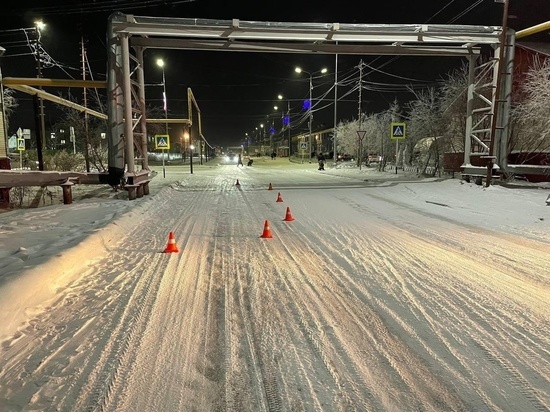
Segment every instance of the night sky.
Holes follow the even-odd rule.
[[[54,65],[43,68],[43,78],[81,78],[81,42],[83,38],[93,78],[97,80],[105,80],[107,54],[105,44],[108,17],[115,11],[142,16],[204,18],[209,19],[267,21],[346,23],[451,24],[502,25],[503,4],[490,0],[387,0],[373,6],[372,2],[343,1],[333,2],[303,1],[299,2],[277,1],[118,1],[105,0],[101,1],[70,1],[60,2],[26,1],[10,2],[11,7],[3,12],[3,23],[0,32],[0,45],[6,49],[1,65],[3,77],[36,77],[36,63],[20,29],[32,27],[35,18],[41,18],[47,25],[41,40]],[[191,88],[201,109],[204,135],[212,145],[237,144],[260,123],[274,122],[276,130],[280,124],[280,111],[277,116],[272,106],[281,104],[277,99],[278,94],[286,96],[297,118],[303,101],[309,96],[308,75],[294,73],[296,65],[312,73],[326,66],[329,71],[326,76],[315,80],[314,98],[323,95],[334,82],[335,56],[291,55],[264,53],[245,53],[147,50],[145,55],[146,95],[148,104],[162,107],[162,72],[155,64],[157,58],[164,58],[169,112],[169,117],[186,117],[186,91]],[[419,84],[434,85],[452,69],[465,62],[459,58],[384,57],[370,56],[338,56],[338,78],[343,79],[362,60],[378,71],[367,71],[365,81],[388,84]],[[508,25],[518,31],[550,20],[550,0],[510,0]],[[367,114],[383,110],[397,97],[403,103],[412,96],[406,92],[395,93],[392,86],[363,91],[361,110]],[[32,97],[21,93],[16,93],[20,106],[10,125],[10,136],[19,127],[34,129]],[[339,86],[338,120],[356,118],[358,111],[358,92],[346,94],[351,86]],[[333,92],[326,97],[326,108],[315,113],[313,129],[334,126]],[[47,123],[54,122],[56,114],[55,106],[46,102]],[[550,36],[547,31],[524,40],[550,42]]]

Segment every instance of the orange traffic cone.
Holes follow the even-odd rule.
[[[276,202],[283,202],[283,200],[281,196],[280,192],[278,192],[278,196]]]
[[[169,239],[166,247],[164,251],[164,253],[178,253],[179,251],[177,246],[175,242],[175,238],[173,232],[170,232],[169,237]]]
[[[265,220],[263,232],[261,236],[261,238],[271,238],[273,237],[271,232],[269,226],[268,220]]]
[[[270,182],[269,185],[268,190],[273,190],[272,184]]]
[[[240,186],[239,180],[237,179],[235,186],[236,184],[236,186]]]
[[[286,217],[285,215],[284,221],[293,221],[294,219],[291,214],[290,209],[291,208],[287,207],[286,212]]]

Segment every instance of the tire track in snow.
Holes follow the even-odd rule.
[[[287,293],[294,298],[286,303],[293,308],[297,323],[302,326],[303,334],[309,342],[313,352],[321,359],[332,379],[336,388],[336,392],[341,399],[335,399],[335,403],[354,407],[370,409],[376,402],[370,392],[362,393],[354,388],[353,382],[361,382],[363,378],[355,366],[355,362],[348,354],[348,350],[332,331],[332,327],[328,327],[331,333],[326,333],[327,329],[325,325],[329,325],[338,323],[333,314],[328,314],[325,308],[327,301],[323,298],[330,298],[326,292],[329,288],[325,284],[318,285],[319,279],[313,279],[308,267],[319,267],[320,263],[317,259],[312,258],[310,253],[305,254],[298,252],[308,246],[314,249],[315,240],[305,239],[300,236],[295,236],[299,239],[295,241],[285,238],[282,242],[282,246],[286,253],[286,261],[285,266],[289,265],[298,273],[292,273],[292,276],[285,275],[286,271],[279,271],[279,276],[288,292]],[[338,371],[340,364],[349,366],[347,372],[353,371],[352,376],[344,378]],[[354,398],[350,397],[351,392],[355,393]],[[273,260],[272,263],[275,267],[277,263]],[[303,286],[308,286],[304,290]],[[370,407],[367,402],[371,403]]]
[[[462,291],[460,287],[456,286],[451,290],[452,296],[461,297],[463,302],[456,304],[458,308],[469,308],[476,320],[463,326],[463,330],[473,330],[472,339],[476,340],[475,335],[484,336],[485,341],[490,342],[494,340],[497,347],[501,350],[503,344],[510,347],[507,352],[510,356],[515,357],[514,364],[523,365],[528,358],[530,365],[540,365],[539,359],[548,359],[548,346],[535,337],[536,335],[521,327],[517,321],[518,313],[508,314],[509,307],[499,307],[498,303],[500,299],[480,299],[480,296],[469,296]],[[462,251],[457,255],[451,250],[446,247],[442,254],[442,244],[434,243],[429,250],[434,250],[434,266],[437,260],[441,263],[441,257],[450,254],[455,257],[447,260],[460,262]],[[541,393],[536,388],[536,381],[525,385],[521,392],[533,391],[532,397],[537,397],[536,393]],[[547,376],[548,366],[543,364],[541,370],[534,372],[542,376]],[[440,293],[433,289],[421,297],[423,300]],[[471,262],[467,261],[460,266],[464,268],[472,267],[471,274],[477,274]],[[443,310],[449,313],[453,313],[457,310],[442,308],[434,312],[439,313]],[[421,270],[410,271],[409,276],[413,277],[417,273],[422,273]],[[461,323],[460,319],[453,319],[448,323],[452,324]],[[418,278],[418,282],[426,283],[426,279]],[[417,260],[411,254],[410,258],[411,262]],[[487,240],[481,239],[480,244],[486,244]],[[433,236],[426,240],[432,244]],[[441,301],[446,301],[445,297],[441,294]],[[516,376],[520,372],[516,371],[511,374]],[[495,303],[498,309],[495,315]],[[444,328],[452,330],[446,324]],[[523,323],[527,323],[528,319],[526,317]],[[507,276],[497,276],[501,279]],[[418,244],[418,238],[414,242]],[[484,256],[485,260],[490,256]],[[514,341],[516,345],[510,345]],[[521,349],[517,345],[522,345]]]
[[[499,312],[499,318],[492,316],[490,312],[487,307],[479,305],[475,298],[469,298],[461,304],[455,308],[449,308],[446,312],[452,313],[454,309],[458,309],[462,306],[468,308],[474,312],[474,316],[479,320],[470,323],[469,328],[467,327],[461,330],[473,330],[472,336],[474,337],[478,334],[484,335],[486,329],[487,331],[485,337],[489,342],[496,331],[498,335],[502,338],[499,342],[508,342],[511,340],[515,340],[514,337],[517,333],[518,336],[524,335],[527,332],[524,330],[513,330],[511,334],[510,330],[509,332],[510,326],[508,323],[503,322],[499,319],[502,315],[503,314],[511,319],[513,319],[513,316],[507,316],[506,313],[506,308],[504,308],[504,312]],[[418,247],[419,241],[429,242],[431,244],[431,248],[436,250],[434,254],[434,260],[433,265],[429,265],[433,267],[439,263],[441,265],[440,258],[438,262],[435,256],[442,256],[441,251],[443,245],[433,240],[433,237],[427,236],[427,240],[422,237],[418,237],[413,234],[416,238],[414,242],[416,247]],[[526,398],[531,400],[537,398],[537,402],[534,403],[534,407],[538,410],[541,406],[540,401],[544,404],[548,402],[540,400],[536,393],[541,393],[532,389],[533,382],[527,384],[526,382],[521,390],[522,393],[531,393]],[[432,289],[426,294],[421,297],[420,302],[430,302],[430,293],[432,297],[433,296],[438,294],[436,289]],[[536,360],[537,356],[544,358],[546,350],[539,352],[543,349],[541,347],[538,354],[534,353],[535,357],[532,358],[532,362],[537,363]],[[457,252],[455,250],[445,246],[445,251],[442,255],[445,256],[445,253],[449,253],[455,256]],[[395,242],[388,242],[384,246],[386,255],[391,249],[391,243]],[[494,324],[504,324],[497,332],[493,327],[489,327]],[[479,329],[479,321],[482,321],[488,325],[485,329]],[[408,275],[412,276],[416,273],[424,273],[420,270],[411,270]],[[422,279],[418,277],[417,281],[419,285],[426,282],[425,278]],[[411,262],[415,262],[418,258],[412,255],[408,257]],[[445,297],[441,295],[441,299],[432,299],[432,301],[446,301]],[[510,348],[510,352],[504,352],[507,353],[514,354],[517,348]],[[517,364],[521,364],[523,359],[517,358],[515,362]],[[458,255],[460,260],[461,258],[460,254],[464,254],[464,251],[459,249],[458,251],[459,255]],[[517,378],[519,372],[515,371],[511,374]],[[477,307],[481,308],[484,312],[476,312]],[[542,372],[541,376],[545,376],[546,367]],[[529,351],[531,347],[526,345],[525,350]],[[487,241],[483,240],[479,242],[486,245]],[[411,229],[400,229],[401,231],[406,232]],[[528,339],[528,343],[531,340],[536,341],[537,339],[533,337],[533,339]],[[492,402],[486,398],[486,401],[489,405]],[[491,302],[491,308],[494,310],[493,306],[495,302]],[[471,370],[471,374],[475,376],[475,371]],[[434,313],[441,312],[434,309]],[[504,369],[509,369],[512,367],[508,366],[508,367]],[[422,250],[426,250],[426,248],[421,248]],[[455,293],[459,296],[460,296],[460,293]],[[494,317],[491,321],[490,317]],[[424,232],[427,228],[421,231]],[[408,254],[407,251],[403,253]],[[412,225],[406,225],[408,227]],[[544,261],[543,259],[538,261]],[[464,294],[463,297],[467,297]],[[444,325],[447,327],[450,325]],[[518,338],[517,341],[521,341]],[[390,221],[392,224],[394,223]],[[454,231],[450,231],[451,233]],[[487,258],[488,256],[484,256]],[[465,306],[461,305],[465,304]]]
[[[373,298],[368,291],[355,280],[349,273],[356,273],[359,268],[348,270],[333,278],[336,284],[331,287],[332,291],[343,290],[352,292],[343,295],[340,301],[341,308],[334,311],[341,314],[343,309],[348,315],[347,319],[365,336],[374,344],[373,348],[380,354],[369,361],[375,364],[379,362],[394,370],[396,376],[400,376],[401,384],[393,378],[393,385],[401,386],[400,392],[405,393],[415,387],[414,382],[418,381],[431,382],[422,390],[429,393],[438,387],[439,394],[433,393],[432,398],[447,398],[446,405],[456,403],[456,395],[444,394],[446,390],[441,387],[427,371],[426,365],[422,365],[420,359],[414,357],[410,350],[389,333],[388,327],[371,305]],[[422,380],[416,379],[423,370],[424,375]],[[345,337],[349,343],[353,342],[349,335]],[[347,352],[359,351],[352,348],[347,348]],[[405,369],[399,365],[410,365]],[[431,400],[427,399],[425,403],[429,404]],[[343,363],[348,364],[353,358]],[[360,375],[365,376],[364,369]],[[386,380],[392,381],[389,375]],[[392,391],[389,387],[383,390]],[[324,252],[319,251],[319,256]],[[317,246],[318,250],[323,248]],[[350,362],[356,365],[357,362]],[[382,341],[384,344],[377,343]]]
[[[166,210],[159,209],[158,213],[164,213],[168,221],[174,221],[177,242],[180,252],[174,255],[165,255],[170,263],[166,268],[162,269],[163,279],[153,305],[152,312],[142,339],[137,344],[134,351],[134,360],[127,385],[121,388],[121,395],[117,403],[113,403],[112,410],[133,410],[144,408],[151,410],[179,410],[189,401],[198,407],[206,401],[209,406],[211,387],[208,382],[213,377],[207,364],[207,352],[199,349],[204,346],[205,338],[201,324],[205,310],[199,266],[200,268],[203,257],[196,246],[205,230],[208,219],[192,219],[200,210],[200,205],[206,190],[194,193],[192,197],[177,191],[173,192],[173,199]],[[201,391],[192,390],[199,384]]]
[[[241,343],[241,348],[250,354],[251,361],[247,363],[251,373],[251,378],[256,382],[258,407],[263,410],[276,412],[282,410],[277,381],[274,376],[262,344],[262,332],[258,325],[264,320],[256,314],[262,313],[262,303],[254,299],[250,276],[239,261],[238,254],[232,253],[232,259],[228,262],[232,270],[228,273],[234,273],[235,278],[228,281],[234,293],[231,301],[236,303],[232,309],[236,314],[241,323],[245,339]],[[253,218],[257,216],[257,209],[250,199],[258,196],[241,191],[234,207],[240,211],[239,215]],[[247,242],[241,247],[246,251]]]

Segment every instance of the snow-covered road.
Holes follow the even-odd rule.
[[[183,173],[149,198],[138,199],[131,210],[109,224],[120,228],[117,239],[99,246],[90,261],[82,258],[72,281],[58,287],[46,306],[25,307],[27,319],[0,347],[0,411],[378,411],[550,411],[550,208],[532,204],[537,198],[499,187],[483,188],[453,180],[400,181],[318,171],[314,169],[220,166],[191,175]],[[161,253],[172,231],[180,253]],[[273,239],[260,238],[267,219]],[[295,221],[284,221],[288,207]]]

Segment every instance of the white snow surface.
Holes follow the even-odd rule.
[[[210,164],[196,165],[192,175],[186,167],[169,167],[152,179],[150,195],[132,201],[111,196],[76,198],[73,203],[0,213],[0,411],[550,411],[550,207],[545,204],[550,188],[479,186],[456,179],[425,178],[343,166],[318,172],[315,164],[294,164],[285,159],[257,159],[252,167]],[[180,253],[163,253],[171,231]],[[272,238],[261,238],[267,221]]]

